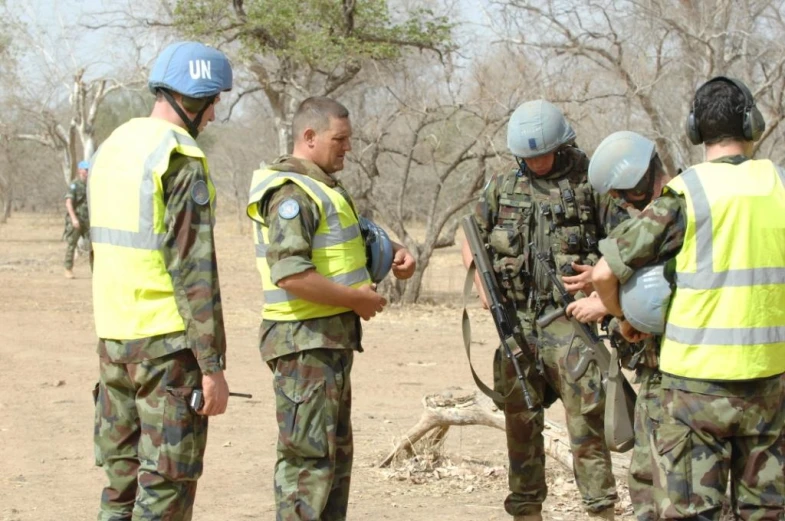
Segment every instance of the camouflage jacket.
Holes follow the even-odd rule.
[[[651,338],[639,343],[632,344],[622,337],[620,332],[618,320],[613,318],[608,325],[608,332],[612,344],[617,350],[623,366],[630,369],[643,367],[658,368],[659,338]],[[640,211],[634,208],[634,206],[621,199],[606,195],[601,201],[601,219],[604,224],[606,235],[612,237],[623,229],[622,224],[639,215]]]
[[[493,176],[486,185],[474,210],[474,216],[483,235],[493,252],[494,269],[508,297],[518,303],[519,310],[523,304],[530,308],[540,301],[552,299],[553,288],[545,273],[541,273],[534,263],[528,243],[533,242],[540,252],[550,257],[560,275],[573,275],[572,262],[594,265],[598,258],[597,242],[606,235],[602,218],[617,219],[619,211],[605,203],[605,210],[602,216],[600,198],[587,181],[588,157],[576,147],[566,146],[557,151],[552,171],[544,177],[537,177],[527,171],[517,168],[504,174]]]
[[[76,178],[69,186],[68,190],[63,199],[71,199],[72,201],[73,208],[78,220],[84,223],[88,223],[88,210],[86,188],[86,183],[79,178]],[[70,216],[66,212],[66,222],[70,224]]]
[[[226,341],[215,249],[213,216],[209,204],[197,204],[192,195],[192,188],[196,182],[206,178],[200,161],[174,153],[168,168],[162,179],[166,207],[164,219],[167,230],[162,248],[167,270],[172,277],[175,301],[186,326],[185,334],[177,333],[128,341],[106,340],[98,344],[98,354],[116,363],[134,363],[163,356],[182,349],[192,349],[203,373],[209,374],[225,368]]]
[[[266,255],[273,283],[277,284],[281,279],[315,268],[311,259],[312,243],[318,224],[319,211],[317,204],[295,183],[286,183],[259,203],[259,214],[269,227],[269,245]],[[317,348],[362,350],[361,343],[362,332],[359,316],[351,311],[334,316],[289,322],[263,320],[260,329],[260,352],[265,362],[284,355]],[[351,198],[341,184],[310,161],[289,156],[282,156],[275,160],[270,169],[285,172],[292,172],[308,176],[337,190],[353,205]],[[291,219],[280,218],[278,208],[281,203],[290,199],[296,202],[300,209],[298,215]]]

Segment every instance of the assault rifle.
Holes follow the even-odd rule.
[[[609,449],[618,452],[626,452],[634,445],[634,407],[637,396],[634,390],[620,370],[616,349],[612,355],[592,327],[577,320],[574,316],[567,317],[574,329],[574,336],[581,338],[587,347],[586,352],[572,368],[567,367],[568,373],[574,381],[584,374],[590,362],[594,361],[602,373],[602,378],[606,388],[605,431],[605,438]],[[548,277],[561,298],[562,306],[536,320],[537,326],[544,328],[557,319],[565,315],[566,307],[576,300],[565,288],[561,279],[551,265],[549,258],[538,250],[531,242],[529,246],[536,263]]]
[[[528,369],[535,368],[534,360],[517,318],[514,306],[504,298],[485,245],[481,238],[479,228],[473,216],[469,215],[462,220],[462,227],[473,257],[473,262],[468,271],[464,291],[465,300],[471,291],[474,281],[474,271],[479,272],[482,289],[486,295],[489,308],[506,356],[512,364],[521,386],[526,406],[532,411],[541,405],[535,404],[529,391],[526,380],[520,366],[518,358],[522,356],[528,365]],[[471,341],[471,334],[467,311],[464,305],[463,316],[463,334],[465,347],[473,378],[480,389],[496,402],[507,402],[515,387],[504,396],[486,386],[479,378],[471,365],[470,347]]]

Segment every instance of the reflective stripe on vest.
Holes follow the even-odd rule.
[[[747,161],[739,165],[705,163],[692,168],[668,184],[668,189],[684,195],[686,202],[686,228],[683,246],[676,258],[676,287],[663,340],[660,364],[662,371],[679,376],[709,380],[743,380],[767,377],[785,372],[785,172],[768,161]]]
[[[351,206],[339,192],[307,176],[294,173],[262,170],[255,172],[248,207],[248,215],[256,221],[254,237],[258,268],[262,277],[264,300],[263,317],[270,320],[300,320],[335,315],[349,310],[341,308],[307,302],[284,290],[273,285],[266,259],[268,241],[266,237],[268,230],[258,213],[258,203],[264,199],[269,190],[273,190],[288,182],[297,183],[319,207],[319,219],[316,232],[312,240],[312,260],[318,272],[335,283],[355,287],[371,282],[365,264],[365,249],[356,216]],[[337,258],[341,258],[340,267],[336,269],[335,262]]]
[[[185,330],[185,323],[174,298],[174,288],[162,250],[167,230],[162,178],[169,168],[170,157],[174,152],[201,161],[212,210],[215,194],[204,155],[194,140],[182,129],[166,121],[154,118],[136,118],[117,128],[94,156],[88,183],[88,200],[91,218],[91,238],[95,255],[93,277],[93,300],[96,331],[99,337],[120,340],[130,340],[155,336]]]

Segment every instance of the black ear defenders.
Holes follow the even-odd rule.
[[[723,76],[717,76],[704,83],[698,90],[712,82],[723,81],[731,84],[735,86],[743,93],[745,100],[743,112],[743,124],[742,129],[744,139],[750,141],[757,141],[761,136],[765,129],[765,120],[756,105],[751,92],[743,82],[735,79]],[[699,129],[699,121],[695,115],[695,102],[693,97],[692,107],[686,121],[685,130],[688,138],[693,145],[698,145],[704,142]]]

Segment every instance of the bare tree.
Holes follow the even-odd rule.
[[[493,2],[501,14],[496,32],[502,35],[500,41],[536,56],[551,76],[551,81],[563,100],[591,107],[590,111],[614,115],[614,120],[604,124],[609,132],[626,127],[653,136],[665,165],[672,171],[697,159],[698,151],[689,146],[682,129],[695,88],[710,77],[721,74],[739,77],[751,86],[769,122],[769,128],[755,149],[763,147],[784,117],[781,96],[785,84],[783,42],[782,0],[709,0],[698,2],[675,0],[586,0],[579,2],[552,0],[535,3],[518,0]]]

